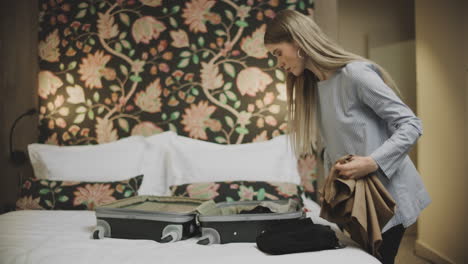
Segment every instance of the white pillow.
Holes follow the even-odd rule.
[[[178,136],[171,141],[171,148],[169,155],[168,173],[167,177],[169,185],[177,185],[196,182],[231,181],[238,180],[261,181],[289,182],[299,184],[300,180],[297,168],[297,160],[294,155],[291,148],[286,135],[280,135],[268,141],[233,145],[224,145]]]
[[[29,155],[35,176],[42,179],[75,181],[91,181],[100,182],[124,180],[142,174],[143,157],[146,146],[143,136],[132,136],[116,141],[97,145],[63,146],[59,146],[43,144],[32,144],[28,145],[28,149]]]
[[[145,140],[147,147],[145,152],[142,171],[144,175],[143,181],[139,191],[139,195],[168,195],[169,191],[166,179],[167,155],[169,148],[169,144],[172,139],[178,135],[172,131],[168,131],[147,137]]]

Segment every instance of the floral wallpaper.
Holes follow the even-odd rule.
[[[62,145],[95,144],[109,142],[132,135],[150,135],[171,129],[181,135],[224,144],[236,144],[267,140],[286,132],[285,73],[275,68],[275,60],[262,45],[266,24],[279,10],[290,8],[308,14],[313,14],[313,0],[123,0],[39,0],[39,63],[40,67],[38,88],[40,112],[40,142]],[[315,168],[313,157],[302,169],[311,175]]]

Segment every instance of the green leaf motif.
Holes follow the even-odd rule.
[[[98,92],[96,91],[93,96],[93,100],[96,102],[99,102],[100,97]]]
[[[223,144],[221,143],[226,143],[227,142],[225,138],[220,136],[219,136],[215,138],[215,141],[218,143]]]
[[[188,66],[189,64],[190,59],[189,58],[185,58],[181,60],[177,67],[180,68],[184,68]]]
[[[201,35],[198,39],[198,43],[200,47],[203,47],[205,42],[203,37]]]
[[[119,53],[123,52],[122,51],[122,45],[120,43],[116,43],[114,46],[114,49]]]
[[[236,25],[240,27],[248,27],[248,23],[247,22],[242,20],[239,20],[235,22]]]
[[[178,28],[178,24],[176,20],[172,17],[170,17],[170,23],[174,28]]]
[[[90,120],[94,120],[94,115],[95,117],[93,110],[89,110],[88,113],[88,117]]]
[[[80,114],[76,116],[73,122],[73,123],[78,124],[83,122],[85,118],[85,114]]]
[[[225,63],[224,62],[223,67],[226,73],[230,76],[234,78],[236,73],[235,69],[233,65],[229,63]]]
[[[175,120],[179,118],[180,114],[181,113],[177,111],[172,113],[171,114],[171,120]]]
[[[234,108],[237,109],[240,107],[241,103],[241,101],[236,101],[234,105]]]
[[[80,106],[75,110],[77,114],[78,113],[85,113],[87,110],[88,109],[84,106]]]
[[[118,121],[119,126],[123,131],[128,132],[129,132],[129,124],[127,120],[123,118],[119,118]]]
[[[167,114],[165,113],[163,113],[161,117],[163,119],[161,120],[166,120],[167,118]]]
[[[79,11],[75,17],[76,19],[83,18],[87,13],[87,9],[83,9]]]
[[[127,49],[131,49],[131,45],[129,41],[125,40],[121,40],[122,46]]]
[[[278,80],[283,81],[284,81],[285,76],[284,75],[283,71],[276,69],[275,72],[275,74]]]
[[[262,189],[258,190],[257,195],[257,200],[264,200],[265,198],[265,190],[264,188],[260,188]]]
[[[219,29],[215,31],[215,34],[218,36],[224,36],[227,34],[222,30]]]
[[[76,61],[72,61],[68,66],[68,70],[72,70],[76,67],[77,63]]]
[[[133,191],[131,190],[127,190],[126,192],[125,190],[124,197],[130,197],[133,193]]]
[[[199,94],[199,93],[198,89],[194,88],[192,88],[191,91],[193,95],[198,96]]]
[[[235,101],[237,100],[237,97],[235,93],[231,91],[227,91],[225,92],[227,96],[230,100]]]
[[[128,70],[126,66],[124,65],[120,65],[120,69],[123,75],[124,73],[125,76],[128,75]],[[120,91],[120,88],[119,89]]]
[[[111,85],[110,88],[111,91],[116,92],[120,91],[120,87],[117,85]]]
[[[100,107],[99,107],[97,112],[99,116],[101,114],[102,114],[105,109],[106,108],[102,106]]]
[[[233,20],[234,17],[232,12],[229,10],[225,10],[226,17],[230,20]]]
[[[194,55],[192,58],[192,60],[194,64],[198,64],[199,63],[199,59],[198,55]]]
[[[234,123],[233,119],[229,116],[225,116],[225,119],[228,126],[232,128],[233,126],[234,128]]]
[[[66,78],[67,82],[71,83],[69,84],[74,84],[74,78],[73,77],[70,73],[66,73]]]
[[[130,24],[130,20],[128,15],[124,13],[120,13],[119,16],[119,20],[120,18],[121,22],[127,26],[131,25]]]
[[[231,89],[233,84],[231,83],[233,82],[228,82],[224,85],[223,90],[225,90],[226,91]]]
[[[119,39],[125,39],[126,35],[127,37],[127,32],[123,32],[119,35]]]
[[[88,42],[90,45],[94,45],[95,44],[95,40],[93,38],[89,38]]]
[[[231,197],[227,196],[226,199],[227,202],[234,202],[234,199]]]
[[[169,124],[169,130],[177,133],[178,132],[177,128],[174,124],[170,123]]]
[[[61,202],[66,202],[70,199],[66,196],[64,195],[60,196],[59,196],[58,200]]]
[[[172,13],[176,13],[180,10],[180,6],[174,6],[172,9]]]
[[[64,70],[64,66],[65,67],[63,63],[62,62],[59,66],[60,70]]]
[[[44,195],[50,192],[50,189],[40,189],[39,193],[40,195]]]
[[[131,77],[130,75],[130,80],[134,81],[132,82],[137,82],[137,83],[142,81],[142,78],[140,76],[136,75],[132,75]]]
[[[208,57],[209,56],[209,52],[208,51],[204,51],[202,54],[202,58],[204,59]]]
[[[130,49],[129,55],[130,57],[134,56],[135,52],[135,51],[133,48],[131,51]]]
[[[249,130],[247,128],[243,127],[236,127],[235,131],[240,134],[248,134],[249,132]]]
[[[191,52],[189,51],[184,51],[180,53],[180,56],[183,57],[187,57],[191,56]]]
[[[49,200],[45,200],[46,205],[51,208],[53,208],[53,205],[51,201]]]
[[[82,3],[81,3],[77,6],[81,9],[86,8],[88,7],[88,3],[84,2]]]
[[[269,59],[268,61],[268,65],[269,67],[273,67],[274,65],[274,60],[273,59]]]
[[[225,94],[223,92],[222,95],[221,93],[219,98],[221,102],[221,103],[226,104],[227,104],[227,98]]]
[[[94,14],[96,13],[96,9],[94,5],[89,7],[91,8],[89,9],[91,14],[95,15]]]

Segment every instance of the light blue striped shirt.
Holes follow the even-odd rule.
[[[422,126],[421,121],[401,99],[383,82],[375,65],[362,61],[355,61],[348,64],[334,73],[329,79],[318,82],[317,95],[317,120],[322,142],[325,147],[325,167],[327,172],[337,159],[347,154],[372,157],[380,167],[377,173],[380,180],[396,201],[397,206],[395,215],[383,228],[382,233],[395,225],[402,224],[406,227],[414,223],[422,210],[429,204],[431,200],[413,163],[407,154],[411,148],[422,134]]]

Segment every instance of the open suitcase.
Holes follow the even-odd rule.
[[[205,200],[195,199],[180,197],[141,196],[137,196],[116,201],[96,208],[97,225],[93,232],[93,238],[97,239],[101,239],[105,237],[132,239],[145,239],[154,240],[160,242],[173,242],[191,237],[198,232],[196,220],[196,210]]]
[[[215,204],[216,209],[211,208],[204,210],[204,205],[211,202],[208,201],[198,208],[198,220],[202,235],[197,243],[203,245],[232,243],[235,242],[255,242],[257,237],[269,226],[276,224],[292,221],[305,217],[301,204],[295,200],[291,200],[263,201],[252,201],[224,202]],[[243,209],[246,210],[252,209],[263,205],[275,209],[274,212],[242,214],[238,212]]]

